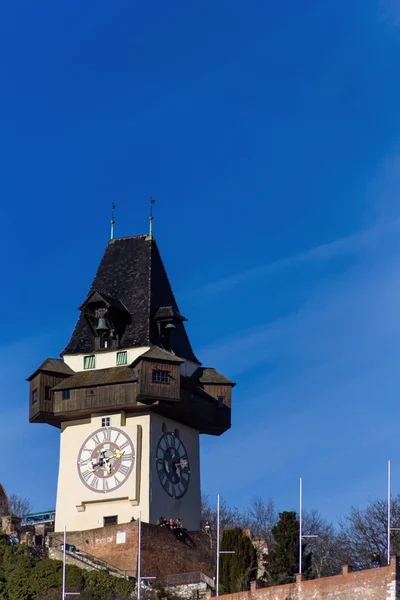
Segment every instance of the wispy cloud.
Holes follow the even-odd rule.
[[[398,402],[400,349],[400,316],[398,308],[400,301],[400,245],[398,241],[398,221],[391,221],[357,235],[309,252],[318,259],[359,250],[358,260],[322,281],[310,292],[308,300],[292,314],[271,323],[265,322],[204,348],[200,353],[208,361],[238,380],[233,406],[233,431],[219,440],[206,442],[203,453],[203,469],[211,474],[216,450],[222,467],[205,481],[210,490],[216,487],[228,498],[234,497],[236,502],[247,503],[255,488],[271,495],[271,488],[278,503],[287,503],[288,487],[302,474],[316,488],[313,505],[332,514],[364,501],[367,493],[378,497],[381,491],[372,486],[374,468],[378,470],[382,446],[389,455],[397,453],[396,418]],[[332,495],[333,480],[342,491],[340,500]],[[303,260],[295,259],[295,265],[304,268]],[[350,461],[352,474],[342,467]],[[251,440],[251,456],[249,460],[249,440]]]
[[[314,247],[294,255],[283,258],[276,261],[254,267],[249,269],[210,283],[194,291],[193,296],[206,298],[230,290],[242,284],[251,280],[263,278],[292,267],[311,261],[322,261],[343,255],[351,254],[361,250],[394,229],[400,229],[400,219],[386,220],[387,219],[378,222],[375,226],[325,244]]]
[[[380,4],[382,20],[388,24],[388,25],[397,27],[400,26],[400,6],[398,0],[380,0]]]

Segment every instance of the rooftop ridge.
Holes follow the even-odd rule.
[[[116,237],[112,239],[110,239],[107,245],[113,243],[114,243],[120,240],[135,239],[145,238],[148,236],[145,234],[136,234],[138,235],[126,236]],[[153,240],[148,240],[151,241],[155,241]]]

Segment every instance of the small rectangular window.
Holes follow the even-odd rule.
[[[86,397],[91,397],[96,395],[96,390],[92,388],[88,388],[86,391]]]
[[[118,517],[116,516],[106,516],[108,517],[104,517],[104,526],[111,525],[117,525],[118,523]]]
[[[94,369],[95,367],[96,362],[95,359],[96,359],[95,355],[84,356],[84,369]]]
[[[119,351],[121,352],[117,352],[116,358],[116,362],[117,366],[120,365],[126,365],[127,363],[127,351]]]
[[[67,390],[62,390],[62,400],[69,400],[70,398],[70,391],[69,389]]]
[[[36,388],[32,390],[31,397],[31,404],[33,405],[37,403],[38,399],[38,389],[36,386]]]
[[[45,400],[51,400],[51,387],[49,386],[45,386]]]
[[[153,369],[152,374],[152,382],[155,383],[169,384],[170,382],[170,371],[158,369]]]
[[[224,405],[224,400],[225,400],[224,396],[218,396],[217,398],[218,404],[218,408],[222,408]]]
[[[102,423],[102,427],[109,427],[110,425],[110,417],[103,417],[101,423]]]

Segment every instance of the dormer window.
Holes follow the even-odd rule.
[[[127,325],[130,321],[130,314],[122,302],[116,298],[107,293],[94,289],[81,307],[80,307],[93,335],[94,341],[94,351],[96,352],[100,350],[105,351],[116,349],[118,345],[119,341],[125,330]]]
[[[118,351],[116,355],[116,364],[117,366],[122,365],[126,365],[128,361],[127,356],[127,351]]]
[[[95,355],[90,355],[88,356],[84,356],[84,369],[94,369],[96,365],[96,359]]]

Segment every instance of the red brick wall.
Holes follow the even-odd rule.
[[[222,596],[224,600],[346,600],[396,600],[400,598],[399,559],[392,558],[390,566],[355,572],[347,572],[347,568],[343,568],[343,574],[314,580],[302,581],[291,584],[258,589],[254,589],[250,591],[224,595]]]
[[[184,541],[179,541],[169,530],[152,525],[142,523],[142,575],[162,578],[170,574],[200,571],[212,577],[214,566],[209,555],[210,546],[209,535],[190,531]],[[78,532],[67,532],[67,543],[75,545],[79,549],[125,571],[136,571],[137,567],[138,531],[138,521],[125,524],[114,525]],[[49,534],[51,547],[58,547],[63,541],[63,533]],[[122,544],[116,544],[117,532],[126,532],[126,542]]]

